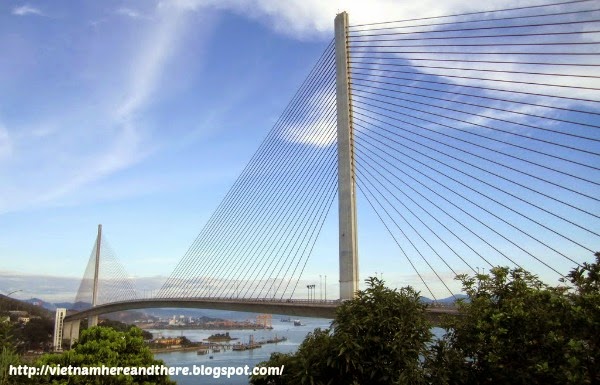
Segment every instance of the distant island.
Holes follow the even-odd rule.
[[[226,342],[239,339],[240,338],[233,338],[229,335],[229,331],[225,333],[217,333],[210,336],[206,339],[205,340],[212,342]]]

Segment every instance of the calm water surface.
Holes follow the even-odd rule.
[[[212,334],[229,332],[232,337],[240,339],[231,342],[248,342],[250,335],[254,335],[255,342],[272,338],[284,336],[289,340],[276,344],[266,344],[257,349],[245,351],[233,351],[229,350],[211,354],[197,355],[195,351],[189,352],[176,352],[155,354],[156,358],[163,360],[167,366],[188,367],[192,370],[193,365],[209,367],[234,366],[235,367],[248,365],[251,369],[259,363],[268,359],[273,352],[279,352],[284,353],[295,352],[308,333],[317,328],[329,328],[331,320],[312,318],[298,318],[305,326],[294,326],[292,322],[284,322],[273,316],[273,330],[149,330],[156,338],[160,336],[169,337],[174,337],[183,335],[193,341],[201,341]],[[170,376],[179,385],[219,384],[238,385],[248,385],[248,378],[244,376],[234,376],[230,378],[215,378],[207,376],[181,376]],[[442,336],[443,330],[435,327],[432,331],[438,337]],[[213,359],[208,358],[212,355]]]
[[[287,341],[276,344],[266,344],[257,349],[244,351],[233,351],[229,350],[218,353],[212,353],[213,359],[208,358],[211,354],[204,355],[197,355],[195,351],[189,352],[176,352],[155,354],[156,358],[164,361],[167,366],[189,367],[191,372],[193,365],[199,366],[204,365],[205,367],[240,366],[248,365],[251,369],[259,363],[270,358],[271,353],[276,352],[286,353],[295,352],[308,333],[317,328],[329,328],[331,320],[312,318],[298,318],[305,326],[294,326],[293,322],[282,322],[275,316],[273,316],[273,330],[150,330],[156,339],[161,335],[165,337],[174,337],[183,335],[193,341],[201,341],[212,334],[229,332],[231,337],[240,339],[230,342],[234,343],[241,342],[247,343],[251,334],[256,342],[282,336],[286,337]],[[221,384],[235,385],[248,384],[248,378],[244,376],[234,376],[230,378],[216,378],[205,376],[171,376],[171,379],[176,381],[178,385]]]

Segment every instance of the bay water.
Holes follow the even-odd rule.
[[[206,330],[190,329],[168,330],[149,330],[156,337],[175,337],[184,336],[195,342],[201,341],[216,333],[229,333],[232,338],[240,338],[228,343],[248,343],[251,334],[256,342],[264,341],[277,337],[286,337],[288,340],[274,344],[265,344],[260,348],[243,351],[222,350],[218,353],[209,353],[205,355],[198,355],[196,351],[159,353],[155,354],[155,358],[163,360],[168,367],[188,367],[191,374],[193,366],[199,367],[203,365],[211,370],[220,367],[243,367],[248,364],[250,370],[261,362],[269,359],[271,354],[275,352],[286,353],[295,352],[306,336],[316,328],[326,329],[330,327],[331,320],[305,317],[299,318],[303,326],[294,326],[294,322],[285,322],[274,316],[271,330]],[[180,385],[199,385],[210,384],[247,385],[249,381],[246,375],[234,375],[229,378],[221,376],[216,378],[212,375],[179,375],[169,377]],[[438,339],[443,333],[443,329],[435,328],[431,330]]]

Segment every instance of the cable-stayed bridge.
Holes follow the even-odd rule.
[[[93,306],[65,319],[71,321],[89,316],[93,324],[98,314],[129,309],[155,307],[196,307],[297,315],[331,316],[340,300],[309,299],[300,294],[303,274],[328,215],[337,210],[339,221],[339,299],[352,298],[362,277],[359,273],[357,233],[363,214],[376,219],[395,247],[391,252],[415,278],[414,286],[433,299],[458,293],[454,276],[500,265],[522,267],[542,277],[558,278],[594,255],[600,240],[600,79],[600,8],[596,2],[583,0],[551,3],[500,10],[350,26],[346,13],[336,16],[334,37],[263,142],[158,293],[150,298],[140,298],[100,232],[76,301]]]

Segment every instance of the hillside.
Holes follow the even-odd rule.
[[[0,314],[3,314],[9,311],[14,310],[27,311],[31,315],[39,316],[46,319],[54,319],[54,312],[48,310],[41,306],[29,303],[5,296],[5,295],[0,294]]]

